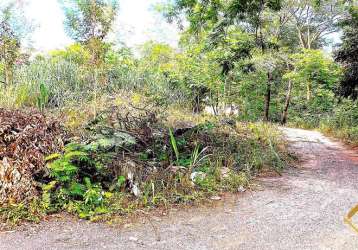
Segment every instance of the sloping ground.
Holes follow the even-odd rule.
[[[292,144],[291,150],[299,154],[305,160],[299,168],[290,169],[281,177],[264,178],[260,180],[262,190],[246,193],[219,203],[215,208],[198,208],[185,211],[174,211],[168,216],[160,218],[143,219],[143,223],[138,223],[128,228],[119,229],[99,224],[93,224],[82,221],[52,221],[33,226],[26,227],[16,232],[6,232],[0,233],[0,249],[358,249],[358,236],[348,226],[343,223],[343,217],[358,201],[358,153],[347,149],[339,143],[331,141],[317,132],[294,129],[284,129],[285,133]]]

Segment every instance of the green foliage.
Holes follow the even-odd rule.
[[[329,114],[333,109],[336,104],[336,100],[334,92],[337,88],[341,73],[341,70],[338,65],[334,63],[332,59],[326,56],[320,50],[305,50],[301,53],[292,55],[294,69],[283,76],[284,78],[293,82],[293,95],[291,103],[292,107],[290,111],[290,114],[292,118],[292,123],[307,123],[307,127],[317,127],[319,123],[319,119],[326,114]]]
[[[40,92],[38,97],[37,98],[37,105],[40,111],[44,111],[46,105],[47,105],[49,97],[49,95],[48,91],[46,87],[42,82],[39,87],[40,88]]]
[[[244,172],[238,173],[238,174],[234,172],[230,172],[227,177],[223,179],[223,184],[226,190],[233,192],[237,192],[238,190],[249,186],[250,182],[250,176],[248,176],[248,174]]]
[[[262,1],[258,0],[254,1],[250,0],[224,1],[220,0],[216,1],[199,1],[195,0],[191,1],[175,0],[172,4],[164,5],[161,9],[169,19],[180,18],[180,15],[184,13],[190,24],[190,29],[194,31],[204,28],[210,28],[215,27],[217,32],[221,32],[229,25],[230,25],[236,21],[250,21],[254,22],[257,14],[261,12],[264,8],[270,9],[276,11],[280,9],[281,5],[281,1],[275,0],[268,0]]]
[[[190,167],[193,168],[198,166],[201,161],[206,160],[204,159],[210,156],[209,154],[205,154],[205,152],[208,148],[206,147],[199,151],[199,145],[196,145],[192,153],[190,163]]]
[[[343,68],[344,76],[339,89],[339,94],[345,97],[351,97],[355,99],[358,98],[358,34],[358,6],[352,5],[349,10],[349,15],[340,23],[343,28],[343,32],[342,43],[339,49],[335,53],[335,60],[343,64]]]
[[[278,132],[268,124],[252,124],[248,128],[244,123],[233,126],[227,126],[213,121],[200,124],[182,134],[175,135],[171,129],[165,135],[151,141],[147,141],[145,145],[137,143],[131,147],[101,147],[93,146],[91,140],[97,141],[98,135],[86,143],[73,143],[66,145],[63,152],[50,155],[45,158],[50,175],[38,176],[39,180],[42,184],[42,193],[32,211],[26,211],[21,207],[6,207],[0,210],[2,220],[14,221],[29,220],[36,220],[47,214],[61,211],[65,211],[86,219],[96,220],[109,218],[114,215],[130,214],[133,210],[182,203],[192,203],[219,193],[226,190],[235,192],[248,187],[250,178],[262,168],[272,168],[279,172],[286,163],[287,155],[278,147],[281,143]],[[132,195],[131,185],[135,184],[140,191],[140,195],[136,196]],[[228,169],[228,175],[221,174],[222,169]],[[154,172],[148,166],[157,166]],[[128,177],[130,171],[135,179]],[[167,127],[160,131],[168,131]],[[108,133],[99,129],[99,132]],[[176,158],[171,159],[170,154]],[[125,153],[126,158],[122,158]]]
[[[344,97],[355,97],[356,61],[356,7],[351,7],[350,14],[343,22],[343,42],[334,59],[342,64],[342,69],[322,50],[325,34],[337,30],[336,21],[342,16],[340,1],[314,1],[243,0],[225,1],[176,0],[158,7],[170,20],[186,18],[190,26],[182,34],[178,49],[163,43],[147,42],[141,47],[139,55],[129,48],[106,42],[118,9],[118,0],[61,0],[65,15],[66,31],[75,43],[63,49],[32,57],[21,54],[23,37],[26,32],[20,27],[22,12],[17,13],[12,5],[0,4],[0,82],[0,106],[15,108],[36,107],[45,113],[59,114],[83,143],[66,145],[64,152],[51,155],[46,158],[50,175],[42,177],[42,200],[35,201],[30,213],[22,205],[0,208],[3,220],[15,222],[22,218],[34,220],[43,214],[65,210],[84,218],[96,219],[98,215],[117,213],[122,214],[134,209],[183,202],[191,202],[225,190],[234,191],[249,186],[249,180],[262,169],[269,168],[280,173],[289,159],[277,128],[267,123],[259,123],[262,119],[273,122],[281,121],[282,111],[288,108],[288,119],[291,125],[318,128],[355,144],[358,140],[357,103]],[[161,121],[154,123],[131,115],[138,112],[146,116],[147,103],[141,107],[144,99],[148,99],[148,105],[165,111],[181,122],[189,117],[190,124],[201,123],[183,134],[173,132],[176,124],[168,119],[153,117]],[[215,116],[224,117],[227,107],[233,107],[239,112],[228,120],[201,114],[210,106]],[[123,102],[132,107],[125,117],[113,110]],[[139,189],[138,197],[133,197],[133,186]],[[109,113],[100,112],[110,106]],[[95,122],[86,124],[93,116]],[[337,92],[345,98],[337,98]],[[341,81],[341,70],[345,76]],[[207,119],[214,122],[201,122]]]
[[[122,188],[125,183],[126,179],[124,176],[119,176],[117,180],[117,184],[116,182],[117,188],[121,189],[119,188]]]
[[[43,206],[49,211],[53,210],[64,209],[78,213],[81,218],[85,218],[96,215],[98,211],[100,211],[104,204],[105,200],[105,195],[100,183],[92,183],[100,172],[100,167],[98,162],[91,156],[90,152],[84,146],[77,144],[69,144],[66,149],[63,155],[51,155],[45,159],[50,162],[48,165],[50,172],[51,181],[47,184],[43,185],[43,193],[42,197],[43,201]],[[91,174],[91,169],[95,170],[97,172]]]
[[[175,52],[173,48],[166,44],[157,43],[153,42],[148,42],[144,44],[143,45],[141,51],[142,56],[143,60],[143,64],[142,67],[147,67],[148,69],[152,69],[157,72],[159,73],[166,74],[164,73],[170,74],[171,70],[172,72],[174,67]]]
[[[15,226],[24,221],[29,222],[33,222],[38,223],[45,214],[45,212],[42,208],[39,201],[39,200],[34,199],[36,200],[34,200],[27,204],[22,203],[18,204],[14,204],[4,205],[0,207],[0,221],[6,222],[5,223],[9,226]]]
[[[223,84],[220,65],[217,59],[217,54],[215,50],[208,54],[204,49],[205,43],[199,43],[197,44],[191,44],[187,45],[185,53],[178,54],[176,58],[177,66],[174,72],[174,75],[179,83],[179,86],[186,92],[193,111],[196,112],[202,112],[204,104],[217,105],[217,100],[223,93],[222,88]],[[209,97],[209,102],[203,101]]]
[[[256,121],[262,119],[267,104],[272,122],[279,121],[284,105],[288,79],[294,80],[292,100],[289,110],[289,119],[300,120],[299,114],[303,112],[306,119],[331,110],[334,103],[334,95],[339,89],[338,82],[339,70],[321,50],[298,50],[299,43],[312,44],[313,48],[321,49],[321,35],[336,29],[335,22],[343,15],[335,15],[343,8],[339,1],[325,1],[318,4],[299,1],[174,1],[159,8],[169,19],[185,17],[191,26],[182,34],[179,50],[162,43],[148,42],[141,47],[141,58],[135,57],[130,49],[105,42],[106,37],[110,31],[118,9],[118,1],[107,0],[99,1],[72,1],[62,0],[62,6],[66,17],[65,21],[67,32],[76,42],[64,49],[53,51],[46,55],[42,55],[15,66],[13,74],[14,86],[0,86],[0,102],[2,106],[20,107],[33,106],[44,107],[37,95],[39,81],[48,94],[46,108],[61,108],[75,104],[89,105],[93,107],[91,112],[95,115],[101,98],[122,91],[140,91],[162,105],[179,104],[190,108],[195,112],[202,112],[207,105],[212,107],[217,115],[222,107],[233,105],[239,107],[241,120]],[[353,47],[354,27],[355,10],[352,6],[348,19],[342,23],[347,35],[347,43],[342,44],[341,61],[336,53],[336,59],[341,62],[349,62],[354,69],[354,55]],[[306,15],[312,16],[311,24],[299,26],[305,19],[304,14],[295,21],[291,10],[301,10],[305,6],[311,6]],[[345,75],[354,78],[354,74],[345,66]],[[15,15],[14,11],[5,11],[4,17]],[[310,102],[303,101],[308,94],[313,97]],[[0,68],[3,72],[7,65],[1,64]],[[269,103],[264,102],[266,97],[270,98]],[[325,27],[321,31],[319,24]],[[297,28],[302,33],[296,33]]]
[[[16,62],[21,60],[21,45],[29,39],[29,35],[32,30],[31,21],[27,19],[24,11],[23,4],[17,1],[1,1],[0,6],[0,73],[3,79],[3,83],[7,86],[13,84],[15,67]]]
[[[176,160],[179,161],[179,153],[176,140],[173,134],[172,129],[169,129],[170,141],[170,142],[175,154]]]
[[[103,40],[110,30],[118,8],[118,0],[99,0],[95,1],[87,0],[74,0],[76,1],[61,0],[62,6],[64,10],[66,16],[65,23],[67,31],[71,38],[78,42],[87,43],[92,39],[96,39]]]
[[[292,55],[294,62],[294,71],[288,75],[295,81],[300,84],[306,84],[304,85],[312,84],[308,87],[312,90],[311,91],[320,87],[329,90],[333,90],[339,79],[340,75],[339,67],[334,63],[332,59],[324,55],[322,51],[318,50],[303,50],[302,53]]]
[[[334,108],[333,112],[328,115],[322,119],[319,125],[320,130],[329,135],[332,135],[342,139],[346,142],[354,145],[358,145],[358,102],[350,100],[344,100]]]
[[[90,87],[87,83],[87,77],[88,75],[82,67],[70,61],[57,57],[51,58],[44,57],[46,58],[39,57],[30,63],[19,66],[14,76],[15,83],[11,86],[2,88],[2,93],[8,93],[1,102],[1,106],[9,107],[13,106],[18,107],[24,107],[28,106],[33,107],[38,107],[38,98],[46,100],[45,104],[47,108],[57,107],[61,107],[68,103],[75,102],[79,103],[83,100],[89,98],[90,92]],[[42,93],[46,92],[45,96]]]
[[[82,45],[78,43],[73,43],[75,44],[70,45],[66,48],[62,50],[55,50],[48,52],[53,61],[59,60],[59,61],[63,60],[74,63],[75,65],[79,65],[80,66],[86,64],[90,59],[90,52]]]

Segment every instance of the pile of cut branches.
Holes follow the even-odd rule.
[[[46,170],[44,158],[48,155],[54,152],[60,152],[63,148],[63,139],[65,134],[59,122],[48,118],[36,111],[32,110],[28,112],[22,112],[15,110],[0,109],[0,204],[11,202],[19,202],[30,199],[38,194],[38,189],[36,181],[36,175]]]

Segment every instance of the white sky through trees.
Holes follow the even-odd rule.
[[[129,46],[135,47],[149,40],[168,43],[173,46],[176,46],[179,37],[177,29],[175,25],[171,25],[165,22],[158,12],[153,11],[153,5],[161,1],[159,0],[120,0],[120,9],[118,19],[115,23],[113,28],[114,34],[110,35],[110,39],[123,42]],[[62,48],[72,42],[65,32],[63,23],[64,19],[64,14],[57,0],[28,0],[29,4],[26,11],[28,17],[33,20],[36,26],[37,26],[32,35],[32,45],[36,50],[45,51]]]
[[[131,47],[136,47],[150,40],[167,43],[175,47],[179,39],[179,32],[175,24],[169,24],[162,18],[160,14],[153,10],[153,5],[165,1],[163,0],[119,0],[120,8],[119,14],[113,28],[114,33],[109,36],[112,41],[122,42]],[[55,49],[60,49],[73,42],[66,34],[63,26],[64,14],[58,0],[18,0],[21,1],[27,1],[29,4],[26,10],[27,16],[32,19],[37,27],[32,34],[32,47],[39,51],[47,51]],[[334,44],[340,41],[340,35],[336,33],[329,36]],[[329,47],[325,47],[325,51],[331,51],[333,45],[329,43]]]

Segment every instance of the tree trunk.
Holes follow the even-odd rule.
[[[194,97],[193,104],[193,113],[195,113],[196,114],[201,112],[200,101],[200,97],[201,96],[197,95]]]
[[[217,95],[215,97],[211,91],[210,90],[210,94],[211,102],[210,100],[212,111],[213,109],[214,115],[216,115],[217,117],[218,113],[219,99],[219,93],[215,94]]]
[[[308,102],[309,100],[310,102],[311,96],[311,86],[310,82],[307,82],[306,89],[307,87],[307,94],[306,92],[307,97],[306,97]]]
[[[194,97],[192,102],[193,104],[192,103],[193,109],[193,113],[200,113],[201,109],[201,104],[200,106],[201,102],[200,90],[196,88],[194,88]]]
[[[284,109],[283,113],[282,114],[281,124],[286,124],[288,115],[288,110],[290,102],[292,89],[292,83],[290,79],[288,83],[288,88],[286,98]]]
[[[268,77],[266,88],[265,100],[264,113],[264,121],[269,121],[269,111],[270,107],[271,91],[271,83],[272,77],[270,72],[267,73]]]

